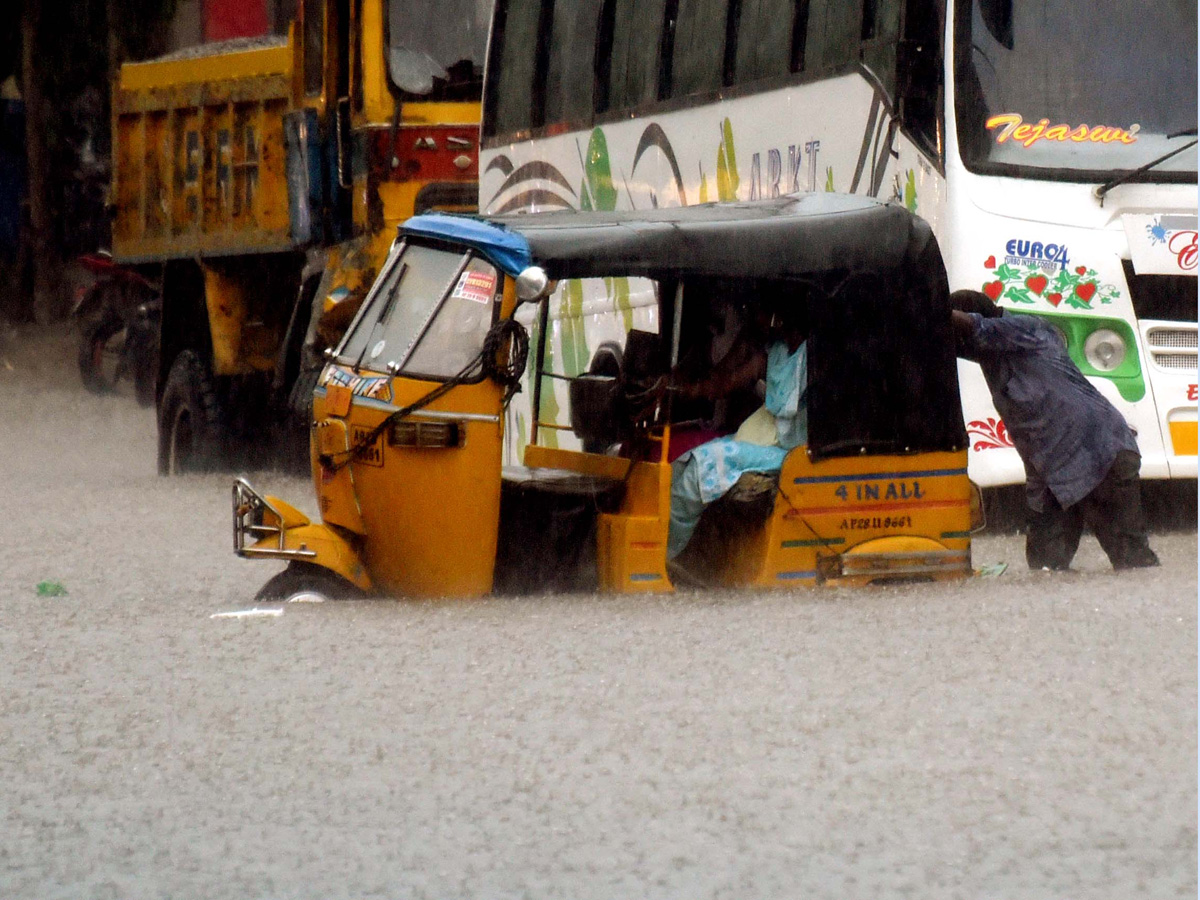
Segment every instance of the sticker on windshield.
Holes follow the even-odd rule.
[[[1002,113],[988,118],[984,124],[987,129],[995,132],[996,144],[1004,144],[1010,140],[1027,148],[1042,140],[1064,142],[1068,140],[1077,143],[1113,143],[1132,144],[1137,141],[1137,134],[1140,130],[1140,124],[1133,124],[1127,129],[1104,125],[1090,126],[1086,124],[1072,125],[1064,123],[1051,125],[1049,119],[1043,118],[1034,124],[1024,122],[1021,115],[1014,113]]]
[[[486,304],[491,302],[495,292],[496,282],[496,274],[491,272],[464,271],[461,276],[451,296],[455,299],[463,299],[482,304]]]

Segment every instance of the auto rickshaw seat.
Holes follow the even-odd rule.
[[[633,329],[628,332],[623,350],[617,350],[618,368],[617,372],[591,371],[571,378],[568,389],[571,430],[586,445],[595,448],[608,447],[629,439],[636,429],[636,411],[630,407],[629,397],[642,391],[665,372],[660,336],[655,333]]]
[[[569,385],[570,422],[573,433],[587,445],[602,447],[617,443],[622,439],[621,390],[619,378],[610,375],[586,374],[572,379]]]
[[[623,361],[623,373],[625,380],[633,382],[643,382],[652,380],[666,373],[666,368],[660,334],[633,329],[627,333]]]

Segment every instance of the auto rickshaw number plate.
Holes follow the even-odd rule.
[[[377,467],[383,467],[383,435],[379,434],[368,446],[363,446],[356,461],[360,463]],[[357,447],[368,439],[371,430],[360,426],[355,426],[352,430],[352,438],[351,445]]]

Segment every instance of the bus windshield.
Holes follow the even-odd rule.
[[[483,68],[492,0],[389,0],[387,30],[389,73],[394,86],[403,93],[433,100],[477,100],[481,93]]]
[[[957,129],[964,162],[971,171],[1075,181],[1104,180],[1114,172],[1133,170],[1187,144],[1195,136],[1197,120],[1197,9],[1194,0],[1160,0],[1150,3],[1132,3],[1127,0],[1021,0],[958,0],[956,17],[955,84]],[[1146,181],[1187,181],[1195,177],[1197,152],[1191,147],[1138,177]]]

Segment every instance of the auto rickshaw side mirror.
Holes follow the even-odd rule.
[[[539,300],[547,293],[550,283],[545,270],[538,266],[530,266],[521,271],[516,278],[515,283],[516,294],[519,302],[531,302]]]

